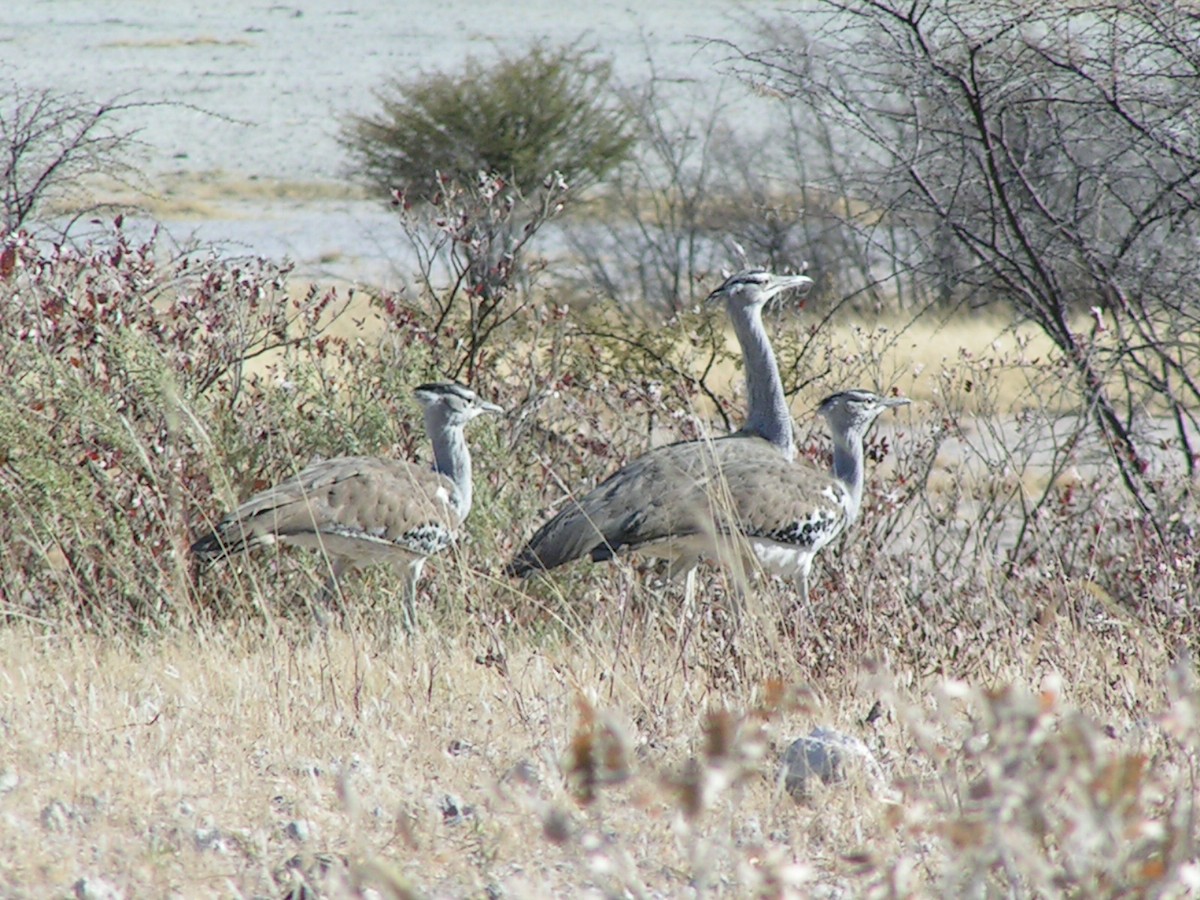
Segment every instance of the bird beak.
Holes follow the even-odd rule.
[[[807,293],[814,283],[812,279],[803,275],[790,275],[788,276],[776,276],[770,289],[767,293],[768,299],[786,290],[793,289],[798,289],[803,293]]]
[[[912,402],[911,398],[896,396],[882,398],[885,406],[892,408],[911,404]]]
[[[481,411],[492,413],[499,415],[504,415],[506,412],[501,406],[487,401],[480,401],[478,405]]]

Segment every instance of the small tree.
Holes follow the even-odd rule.
[[[460,74],[438,74],[409,81],[393,80],[380,93],[382,108],[376,116],[353,118],[342,135],[359,176],[392,196],[416,267],[420,295],[432,318],[433,335],[451,337],[463,351],[448,362],[448,376],[471,375],[491,355],[487,346],[524,303],[516,291],[528,285],[533,272],[527,261],[534,236],[563,206],[629,156],[634,138],[627,110],[609,91],[611,68],[574,45],[551,50],[535,47],[520,57],[503,56],[489,67],[471,58]]]
[[[374,115],[353,117],[342,132],[342,141],[352,157],[354,170],[368,182],[386,191],[396,187],[413,188],[419,194],[433,187],[438,173],[462,184],[472,183],[479,173],[499,175],[523,195],[534,192],[552,172],[560,172],[577,191],[597,181],[628,156],[634,142],[629,117],[611,90],[611,64],[574,45],[550,49],[535,47],[518,57],[503,55],[490,66],[471,58],[460,73],[438,73],[409,80],[394,78],[377,92],[381,109]]]

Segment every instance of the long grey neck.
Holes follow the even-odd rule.
[[[473,497],[471,456],[466,442],[463,424],[449,424],[437,409],[426,409],[425,418],[427,431],[433,446],[435,471],[447,477],[455,485],[455,495],[450,500],[461,519],[465,519],[471,507]]]
[[[747,420],[738,433],[758,435],[775,445],[788,460],[794,460],[796,453],[792,420],[784,392],[775,356],[762,321],[762,307],[758,305],[748,307],[726,304],[743,355],[746,375],[748,402]]]
[[[860,511],[864,485],[864,455],[862,434],[835,433],[833,437],[833,475],[845,484],[849,491],[849,499],[847,505],[848,523],[856,520]]]

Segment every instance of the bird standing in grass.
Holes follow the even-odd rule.
[[[758,475],[776,471],[790,472],[796,454],[792,421],[775,356],[762,321],[763,308],[773,296],[790,289],[807,290],[813,282],[803,275],[778,275],[759,269],[748,269],[730,277],[708,297],[710,302],[723,299],[743,353],[749,406],[745,423],[736,433],[719,438],[678,443],[655,448],[630,463],[580,498],[573,498],[530,539],[506,568],[515,577],[549,570],[584,556],[601,562],[628,548],[669,560],[672,574],[687,573],[687,595],[694,593],[694,567],[701,558],[721,555],[729,536],[743,533],[739,523],[764,503],[768,504],[778,487]]]
[[[780,480],[779,496],[775,504],[775,521],[768,525],[765,516],[759,534],[750,538],[751,549],[765,570],[794,579],[800,591],[802,602],[807,606],[809,573],[816,554],[856,521],[860,513],[865,479],[864,440],[871,425],[883,412],[912,402],[907,398],[881,396],[866,390],[854,389],[827,396],[817,408],[828,422],[833,442],[832,472],[826,472],[813,468],[798,466]]]
[[[500,407],[478,397],[474,391],[456,383],[432,383],[419,386],[414,393],[424,412],[425,427],[433,445],[434,465],[430,468],[409,461],[367,457],[339,457],[316,462],[292,477],[251,497],[192,545],[191,552],[204,561],[212,561],[265,544],[281,543],[316,549],[325,554],[331,571],[319,597],[325,605],[337,596],[339,578],[347,569],[383,561],[405,568],[404,627],[410,632],[414,627],[417,583],[426,559],[453,544],[472,504],[472,462],[463,430],[466,424],[483,413],[503,413]]]
[[[880,396],[868,391],[850,390],[827,397],[818,408],[830,424],[834,446],[832,472],[798,464],[761,439],[701,441],[672,445],[645,455],[618,472],[544,525],[509,566],[510,574],[523,575],[558,565],[587,554],[595,561],[611,558],[618,550],[629,549],[671,559],[673,571],[689,569],[705,559],[739,563],[743,572],[757,568],[793,581],[807,607],[810,572],[815,556],[859,517],[864,483],[863,440],[872,422],[884,411],[910,402],[905,398]]]

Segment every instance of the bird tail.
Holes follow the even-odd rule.
[[[512,578],[526,578],[537,572],[548,570],[535,555],[527,547],[512,560],[504,566],[503,571],[506,576]]]
[[[255,534],[237,527],[237,523],[232,523],[234,528],[225,522],[212,531],[196,540],[190,547],[190,552],[203,562],[214,562],[250,548],[258,542]]]

